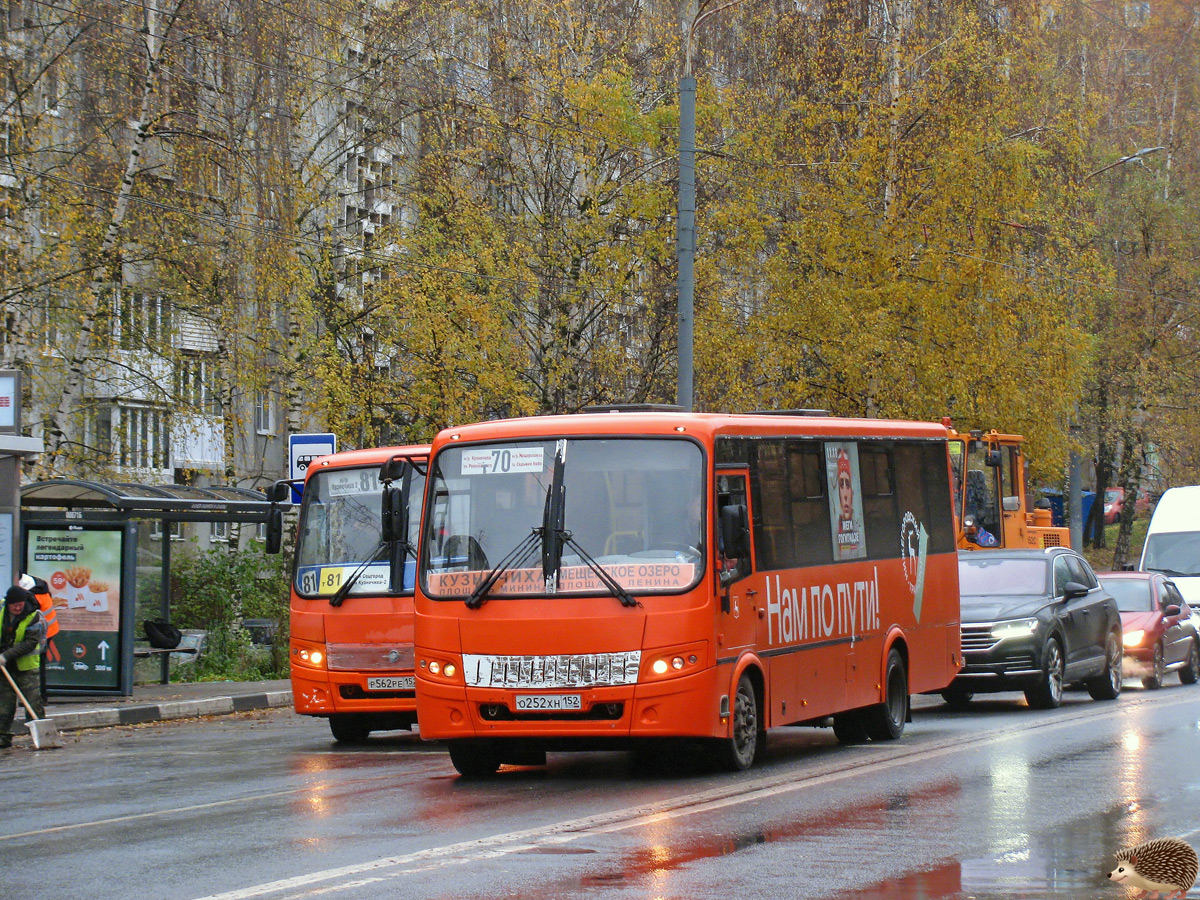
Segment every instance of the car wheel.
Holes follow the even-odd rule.
[[[331,732],[335,740],[340,743],[353,744],[361,743],[367,739],[371,731],[370,727],[366,723],[365,718],[356,714],[336,714],[329,717],[329,724]]]
[[[1142,678],[1142,684],[1145,689],[1157,689],[1162,687],[1164,676],[1164,658],[1161,640],[1154,646],[1151,674],[1147,675]]]
[[[1189,654],[1185,666],[1180,670],[1179,675],[1181,683],[1190,685],[1200,681],[1200,646],[1196,640],[1190,641]]]
[[[969,706],[974,694],[970,692],[959,689],[948,689],[941,692],[940,696],[948,707],[954,710],[966,710]]]
[[[761,746],[765,744],[765,733],[762,729],[757,694],[749,674],[745,672],[740,678],[734,698],[730,736],[718,741],[714,760],[723,768],[733,771],[747,770],[752,765]]]
[[[860,709],[838,714],[833,717],[833,732],[840,743],[850,745],[864,743],[869,739]]]
[[[868,736],[875,741],[895,740],[900,737],[904,729],[909,710],[909,702],[907,673],[903,659],[899,651],[894,648],[889,652],[884,679],[885,692],[883,702],[862,710],[862,720]]]
[[[1043,659],[1042,672],[1039,683],[1024,692],[1029,706],[1036,709],[1053,709],[1059,706],[1062,699],[1064,663],[1061,647],[1056,638],[1050,638],[1045,645],[1042,655]]]
[[[1122,659],[1123,655],[1122,642],[1118,632],[1114,631],[1109,634],[1106,646],[1105,672],[1085,682],[1089,695],[1095,700],[1113,700],[1120,696],[1122,684]]]
[[[454,740],[449,742],[448,749],[451,761],[455,769],[465,778],[483,778],[495,774],[501,765],[501,755],[494,745],[486,741],[464,740]]]

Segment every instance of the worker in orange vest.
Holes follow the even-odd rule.
[[[46,627],[45,647],[41,648],[39,676],[40,680],[41,696],[44,704],[46,696],[46,661],[49,656],[56,660],[60,657],[53,640],[61,628],[57,620],[57,614],[48,583],[43,579],[23,574],[18,582],[19,586],[32,593],[37,601]]]

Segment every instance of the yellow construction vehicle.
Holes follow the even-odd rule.
[[[1022,449],[1024,438],[1019,435],[977,430],[961,433],[952,427],[949,418],[942,421],[949,428],[958,545],[959,549],[1070,547],[1069,528],[1054,527],[1050,508],[1027,509],[1025,461]]]

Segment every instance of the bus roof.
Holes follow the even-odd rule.
[[[635,435],[658,434],[666,436],[685,434],[709,441],[719,435],[764,435],[845,438],[857,437],[947,439],[948,431],[942,423],[896,420],[803,415],[698,413],[694,412],[606,412],[528,417],[490,421],[443,429],[434,440],[435,448],[452,441],[478,441],[587,435]]]
[[[396,456],[420,459],[427,459],[431,451],[430,445],[412,445],[406,446],[383,447],[344,451],[316,458],[309,463],[306,472],[306,477],[318,468],[337,468],[381,465],[389,459]]]

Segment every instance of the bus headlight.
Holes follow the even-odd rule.
[[[458,667],[455,661],[436,659],[422,659],[418,661],[418,668],[436,680],[447,681],[457,681]]]
[[[649,651],[645,655],[649,660],[647,678],[672,677],[691,673],[699,669],[706,657],[706,651],[704,643],[682,647],[669,648],[658,651]]]
[[[294,664],[316,669],[325,670],[327,666],[325,645],[293,639],[290,643],[290,653],[291,659]]]

